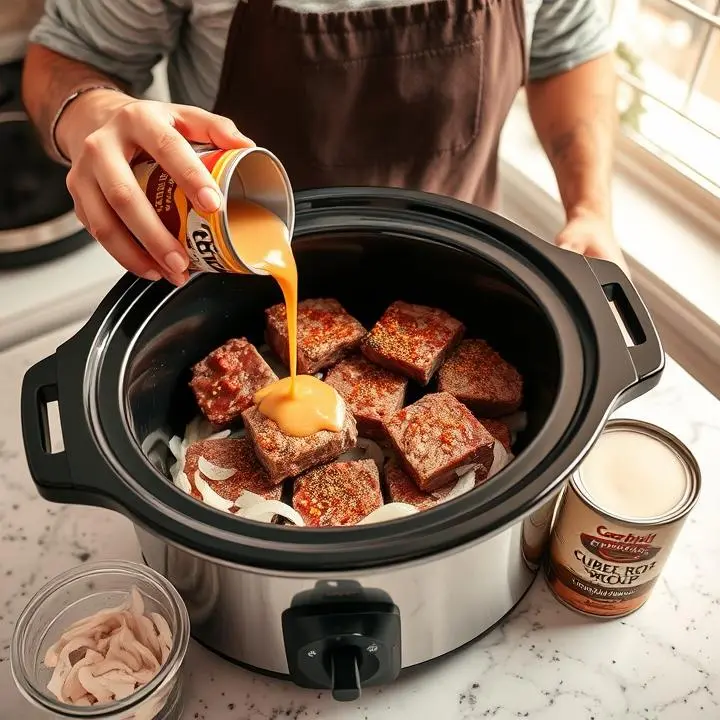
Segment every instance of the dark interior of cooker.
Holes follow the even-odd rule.
[[[467,324],[467,336],[484,338],[521,372],[525,381],[525,409],[528,414],[528,427],[519,437],[514,451],[522,450],[542,427],[552,408],[560,382],[560,357],[554,330],[541,306],[500,268],[471,253],[421,239],[387,233],[346,232],[329,235],[299,237],[293,244],[300,277],[300,298],[333,297],[369,328],[391,302],[398,299],[443,308]],[[271,277],[200,275],[171,297],[147,323],[131,350],[124,379],[125,411],[132,431],[139,445],[155,431],[182,435],[187,422],[199,413],[188,385],[191,366],[229,338],[244,336],[257,345],[263,344],[264,309],[281,300],[281,293]],[[412,386],[408,401],[433,388],[432,383],[426,391]],[[163,459],[153,455],[153,462],[164,472]]]

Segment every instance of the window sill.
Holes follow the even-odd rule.
[[[616,234],[627,257],[635,283],[650,308],[668,352],[712,392],[720,396],[720,382],[716,369],[720,361],[720,243],[709,227],[693,222],[692,213],[684,211],[682,203],[669,201],[649,182],[641,182],[625,169],[618,168],[615,173],[613,191],[614,222]],[[503,214],[543,238],[550,241],[563,226],[564,216],[552,169],[538,142],[523,103],[519,101],[513,108],[506,124],[500,147],[502,204]]]

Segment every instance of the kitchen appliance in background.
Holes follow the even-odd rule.
[[[285,677],[306,688],[331,688],[336,699],[356,700],[361,687],[391,682],[401,670],[439,657],[486,633],[516,606],[535,578],[555,500],[565,481],[593,445],[613,409],[656,386],[665,360],[652,320],[632,284],[617,266],[559,249],[494,214],[456,201],[406,190],[339,189],[298,193],[293,247],[301,280],[301,297],[334,297],[368,328],[391,302],[399,299],[443,308],[467,324],[469,337],[483,337],[523,374],[528,425],[518,436],[516,460],[486,484],[427,511],[390,522],[360,526],[314,529],[257,523],[220,512],[186,495],[167,479],[168,450],[156,452],[198,412],[188,385],[190,367],[236,332],[262,343],[264,309],[281,300],[276,284],[257,276],[198,274],[180,289],[127,276],[112,290],[83,329],[25,375],[22,393],[23,437],[30,470],[40,494],[51,501],[109,506],[134,520],[145,561],[175,584],[189,609],[194,637],[223,656],[261,672]],[[64,450],[53,453],[47,425],[47,406],[54,401],[62,424]],[[629,348],[610,305],[616,308],[634,344]]]
[[[42,14],[43,2],[39,0],[25,0],[21,2],[4,2],[0,4],[0,270],[36,264],[62,256],[86,244],[91,240],[74,213],[73,202],[65,184],[67,169],[48,158],[22,106],[21,95],[22,64],[29,32]]]

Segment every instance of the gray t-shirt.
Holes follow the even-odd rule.
[[[168,78],[172,101],[211,109],[217,92],[229,26],[238,1],[244,2],[248,0],[47,0],[45,14],[31,34],[31,40],[64,55],[87,63],[128,83],[135,94],[142,94],[152,82],[151,70],[162,56],[168,55]],[[525,7],[530,79],[539,79],[563,72],[609,51],[613,46],[601,0],[525,0]],[[278,0],[276,4],[301,12],[330,12],[412,4],[420,0]]]

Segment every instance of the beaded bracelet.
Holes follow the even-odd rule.
[[[63,153],[58,144],[56,135],[59,122],[67,108],[76,100],[85,93],[96,90],[108,90],[118,92],[124,92],[117,87],[109,85],[90,85],[78,89],[71,94],[63,101],[54,117],[50,127],[50,139],[51,149],[56,159],[62,164],[66,166],[71,166],[71,160]]]

